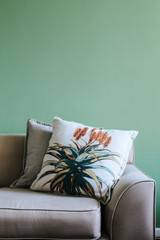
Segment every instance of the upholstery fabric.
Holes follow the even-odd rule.
[[[24,150],[24,145],[25,135],[19,134],[0,134],[0,187],[8,187],[15,179],[19,178],[22,171],[22,162]]]
[[[47,191],[58,192],[62,194],[81,195],[87,195],[96,198],[105,204],[110,198],[111,190],[123,173],[126,165],[133,141],[139,132],[135,131],[107,130],[103,129],[101,130],[96,128],[73,122],[65,121],[59,118],[55,117],[53,121],[53,133],[49,143],[48,149],[43,161],[43,165],[41,170],[36,179],[31,186],[31,190]]]
[[[22,238],[54,238],[59,239],[63,238],[74,239],[96,239],[100,237],[101,229],[101,211],[100,204],[97,200],[85,197],[58,196],[48,193],[38,192],[34,192],[28,189],[12,188],[0,188],[0,238],[6,237],[11,238],[17,237]]]
[[[147,176],[134,165],[132,164],[127,164],[125,171],[113,190],[111,199],[105,206],[101,205],[102,217],[101,222],[104,227],[98,240],[143,240],[155,240],[155,184],[154,180]],[[11,240],[11,235],[17,240],[27,239],[42,239],[71,240],[70,236],[62,238],[64,237],[58,231],[58,237],[54,231],[54,235],[47,231],[53,226],[44,225],[49,212],[53,214],[50,218],[52,223],[55,225],[54,219],[55,215],[58,216],[58,212],[52,211],[44,211],[43,220],[39,210],[35,211],[32,209],[23,209],[27,200],[30,199],[27,205],[28,208],[30,204],[33,207],[41,201],[40,205],[43,210],[43,203],[46,210],[49,205],[42,196],[52,196],[52,204],[53,206],[60,202],[59,197],[57,202],[57,196],[49,193],[33,192],[28,189],[20,189],[0,188],[0,206],[3,201],[3,207],[5,207],[5,202],[11,201],[6,207],[12,206],[20,209],[11,209],[6,208],[0,209],[0,239]],[[13,180],[19,176],[22,166],[24,140],[25,136],[18,134],[0,134],[0,187],[8,186]],[[132,145],[128,162],[133,163],[134,161],[134,150]],[[95,239],[97,238],[80,237],[76,238],[74,237],[72,239]],[[82,201],[75,207],[80,207],[80,204],[87,205]],[[66,201],[67,205],[71,204],[73,201],[70,202]],[[92,222],[92,215],[89,221]],[[33,197],[35,193],[38,197]],[[47,230],[43,230],[45,226]],[[82,229],[79,235],[81,236]],[[28,195],[32,194],[32,197]],[[77,212],[77,218],[79,213]]]
[[[48,124],[40,122],[34,119],[29,119],[27,122],[27,128],[25,146],[24,153],[24,157],[23,161],[24,167],[21,177],[15,181],[11,184],[11,187],[30,187],[30,186],[37,176],[41,168],[44,156],[48,146],[50,138],[52,134],[52,126]]]
[[[144,239],[147,240],[155,239],[155,184],[154,180],[147,176],[134,165],[132,164],[127,164],[126,168],[121,178],[113,190],[112,195],[112,199],[102,208],[103,222],[107,233],[110,239],[136,240],[140,240]]]

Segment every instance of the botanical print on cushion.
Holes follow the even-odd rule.
[[[113,179],[115,179],[114,173],[107,167],[103,165],[103,161],[114,161],[121,166],[118,158],[122,157],[117,153],[112,152],[108,149],[104,149],[110,144],[112,138],[108,134],[107,132],[97,131],[94,127],[91,131],[90,136],[87,143],[83,138],[88,130],[88,127],[84,127],[83,129],[79,128],[76,129],[73,135],[72,144],[69,144],[69,146],[65,146],[59,143],[55,143],[55,145],[49,147],[47,154],[54,156],[55,159],[46,161],[42,167],[49,165],[55,166],[53,170],[49,170],[42,174],[39,178],[40,179],[47,175],[56,174],[43,184],[43,186],[49,183],[51,191],[58,191],[69,194],[80,195],[82,190],[89,195],[96,197],[94,187],[90,180],[93,180],[96,185],[99,192],[99,196],[101,199],[102,195],[101,189],[103,184],[107,186],[107,182],[102,178],[96,174],[93,170],[97,169],[101,169],[108,172],[112,175]],[[86,144],[83,146],[79,143],[79,138]],[[102,144],[103,148],[100,148]]]
[[[78,123],[66,121],[59,118],[55,117],[53,121],[53,132],[49,144],[49,146],[43,160],[43,164],[41,170],[36,179],[31,186],[31,190],[42,191],[49,191],[57,194],[80,195],[92,197],[97,199],[104,203],[108,201],[110,197],[111,190],[123,173],[127,163],[128,157],[133,141],[139,132],[135,131],[107,130],[104,129],[95,128]]]

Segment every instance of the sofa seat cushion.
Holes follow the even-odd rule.
[[[53,195],[53,193],[34,192],[28,189],[0,188],[0,238],[34,238],[77,239],[96,239],[100,237],[101,223],[101,210],[99,202],[97,200],[85,197],[65,196]]]

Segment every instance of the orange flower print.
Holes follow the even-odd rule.
[[[112,138],[113,137],[109,136],[103,145],[104,148],[108,146],[110,143]]]
[[[81,130],[81,128],[77,128],[74,133],[73,136],[74,137],[78,136],[77,135],[77,133],[78,135]]]
[[[99,141],[100,137],[101,139],[102,134],[103,134],[101,130],[96,133],[95,141]]]
[[[106,139],[108,135],[108,133],[106,132],[104,133],[103,133],[99,139],[99,143],[102,144]]]
[[[95,142],[99,142],[99,145],[102,145],[103,143],[103,147],[107,147],[110,143],[112,138],[110,137],[112,136],[108,137],[108,132],[103,132],[103,130],[98,130],[97,132],[97,128],[95,128],[91,129],[90,134],[89,140],[88,143],[82,138],[87,133],[88,129],[88,127],[84,127],[83,129],[79,128],[77,128],[74,132],[73,136],[77,142],[81,137],[81,141],[82,140],[88,145],[93,144]]]
[[[96,136],[96,132],[91,132],[89,140],[89,144],[90,143],[94,140],[95,140]]]
[[[98,128],[94,128],[90,131],[93,132]]]
[[[81,136],[84,136],[86,133],[88,129],[88,127],[84,127],[81,132]]]

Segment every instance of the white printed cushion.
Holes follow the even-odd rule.
[[[42,191],[49,191],[60,194],[79,195],[86,195],[97,199],[104,203],[105,203],[109,200],[111,189],[123,173],[126,166],[128,157],[133,141],[139,132],[135,131],[104,130],[87,126],[73,122],[65,121],[57,117],[55,117],[53,121],[53,131],[47,152],[43,160],[43,164],[41,170],[36,179],[31,186],[31,190]]]

